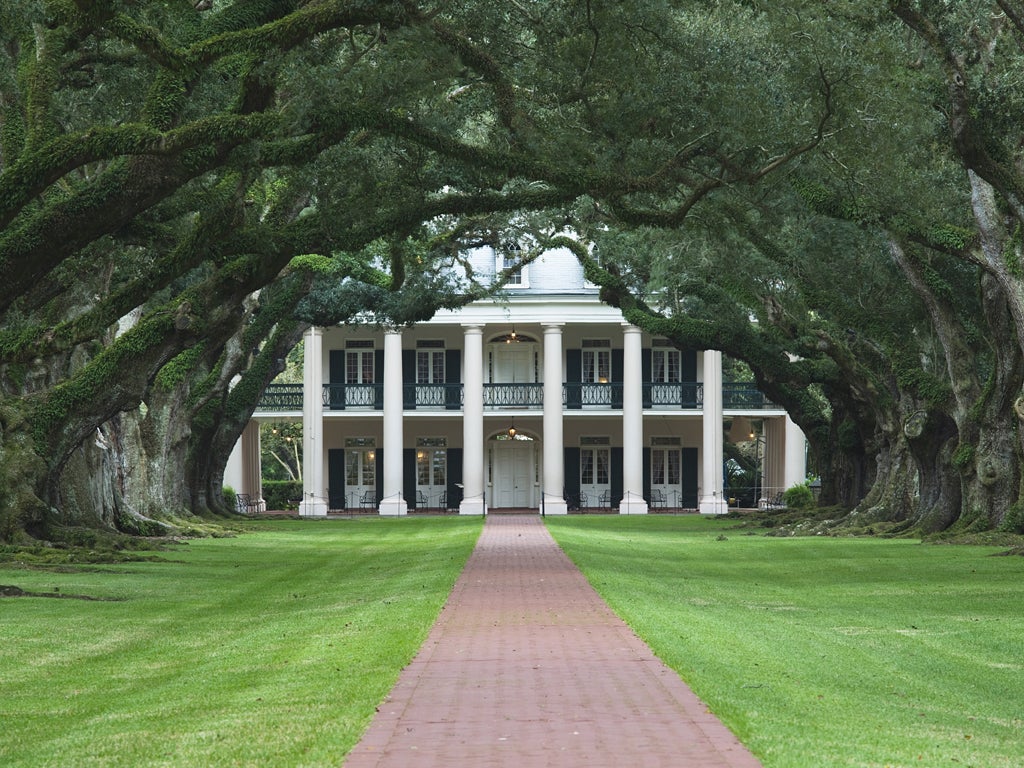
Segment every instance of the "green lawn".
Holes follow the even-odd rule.
[[[364,729],[376,706],[421,643],[476,540],[481,520],[449,517],[345,521],[267,521],[238,538],[194,540],[166,553],[163,561],[37,570],[0,562],[0,581],[26,590],[107,598],[93,601],[36,597],[0,598],[0,766],[338,765]],[[846,766],[1020,766],[1024,752],[1024,558],[991,556],[994,548],[921,545],[913,541],[821,538],[784,539],[750,535],[727,521],[682,516],[546,518],[549,528],[606,599],[771,768]]]
[[[32,597],[0,598],[0,766],[255,766],[338,765],[357,740],[381,700],[424,639],[479,535],[480,519],[410,518],[397,520],[333,521],[271,521],[251,525],[255,532],[232,538],[194,540],[163,554],[165,561],[41,571],[0,562],[0,583],[25,590],[108,598],[94,601]]]
[[[993,768],[1024,766],[1024,557],[992,557],[997,548],[923,545],[914,541],[840,538],[768,538],[735,528],[735,522],[691,517],[547,517],[548,528],[608,602],[770,768],[846,766],[969,766]]]

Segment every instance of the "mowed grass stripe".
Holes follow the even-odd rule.
[[[365,728],[379,703],[424,639],[479,536],[480,519],[410,518],[397,520],[327,521],[269,521],[236,538],[194,540],[165,554],[167,561],[135,563],[68,572],[24,570],[0,564],[0,581],[26,590],[113,598],[115,602],[19,597],[0,600],[0,764],[5,766],[288,765],[338,765]]]
[[[934,546],[906,540],[831,538],[768,538],[737,529],[734,521],[686,517],[547,517],[548,528],[606,601],[770,768],[846,766],[975,766],[982,768],[1020,767],[1024,754],[1024,558],[990,556],[999,550],[988,547]]]

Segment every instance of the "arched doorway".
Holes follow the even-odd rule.
[[[505,432],[492,436],[488,443],[488,453],[489,483],[492,489],[489,506],[497,509],[506,508],[534,508],[538,506],[539,491],[538,442],[532,436],[519,432],[512,438]]]

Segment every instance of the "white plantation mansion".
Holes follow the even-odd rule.
[[[603,304],[569,251],[553,250],[521,269],[499,299],[476,302],[458,311],[441,311],[427,323],[388,332],[365,325],[310,329],[305,336],[304,384],[271,386],[231,456],[224,483],[260,503],[259,421],[303,421],[303,495],[298,512],[307,517],[357,509],[392,516],[425,509],[481,514],[491,509],[532,508],[551,514],[602,509],[635,515],[662,508],[717,514],[727,511],[723,466],[724,427],[728,423],[738,441],[756,424],[760,463],[759,498],[770,498],[805,479],[805,437],[784,412],[748,385],[723,382],[720,351],[681,351],[625,322],[619,310]],[[493,273],[504,266],[492,251],[482,250],[475,255],[477,274]]]

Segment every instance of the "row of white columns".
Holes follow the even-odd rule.
[[[484,465],[483,326],[465,324],[463,355],[463,498],[459,509],[462,514],[486,514],[487,508]],[[543,394],[543,504],[546,514],[563,514],[568,511],[564,497],[562,323],[544,323]],[[619,510],[622,514],[645,514],[649,509],[643,495],[643,467],[642,332],[637,326],[623,325],[623,497]],[[322,329],[310,328],[305,337],[303,419],[303,464],[304,492],[299,512],[305,516],[326,516],[328,507],[324,490]],[[383,487],[378,509],[382,515],[406,515],[409,506],[403,496],[403,376],[390,374],[402,367],[401,332],[389,329],[384,338],[383,439]],[[722,363],[720,351],[704,351],[703,396],[703,477],[699,509],[702,514],[721,514],[727,511],[722,472],[723,442]],[[785,434],[786,470],[792,467],[800,476],[787,484],[803,481],[803,439],[798,430],[787,417]]]

